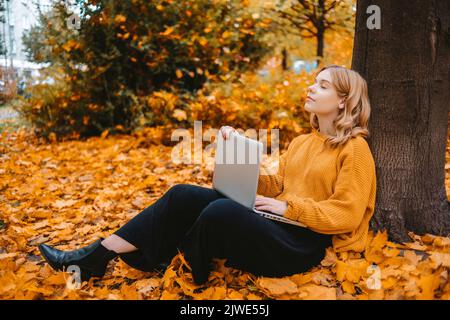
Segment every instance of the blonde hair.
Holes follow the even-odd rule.
[[[359,135],[366,137],[370,136],[367,128],[371,110],[368,94],[368,89],[366,81],[358,72],[336,65],[330,65],[322,68],[317,75],[324,70],[329,70],[332,79],[332,83],[340,98],[345,98],[343,109],[339,109],[339,113],[333,123],[336,130],[336,136],[325,140],[325,144],[333,148],[343,145],[350,139]],[[317,115],[311,112],[310,117],[310,123],[311,127],[317,130],[319,129],[319,124]]]

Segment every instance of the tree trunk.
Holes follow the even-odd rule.
[[[317,65],[319,65],[321,59],[323,58],[324,54],[324,30],[320,30],[320,28],[317,32],[317,37],[316,35],[317,43],[317,57],[318,57],[317,61]]]
[[[318,5],[318,12],[319,10],[317,25],[317,31],[316,35],[317,43],[317,65],[319,65],[324,55],[324,42],[325,26],[325,22],[324,20],[326,19],[323,13],[325,9],[325,1],[323,0],[319,0]]]
[[[368,140],[376,162],[377,180],[377,195],[375,213],[370,226],[374,231],[386,229],[392,241],[409,241],[408,230],[420,235],[425,233],[446,236],[450,233],[450,214],[445,185],[445,157],[450,99],[450,1],[396,0],[379,0],[375,3],[381,8],[381,29],[369,30],[366,25],[367,18],[366,9],[374,1],[366,0],[358,0],[354,49],[353,54],[352,69],[359,72],[368,82],[369,94],[372,110],[369,126],[370,136]]]
[[[283,48],[282,51],[282,70],[285,71],[288,69],[287,62],[287,52],[286,48]]]

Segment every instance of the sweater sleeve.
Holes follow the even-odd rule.
[[[361,144],[361,140],[356,141],[352,140],[350,143],[351,147],[343,155],[341,162],[342,164],[336,180],[333,193],[328,199],[321,201],[315,201],[310,198],[303,198],[291,193],[285,196],[287,203],[287,210],[284,215],[287,218],[303,223],[312,230],[320,233],[329,234],[336,234],[352,232],[357,229],[362,220],[370,200],[372,183],[375,178],[375,166],[373,158],[369,148],[365,141]]]
[[[260,170],[260,174],[258,178],[258,184],[257,193],[264,196],[269,197],[274,197],[280,194],[283,189],[283,185],[284,175],[288,150],[282,154],[279,159],[278,170],[276,174],[270,175],[268,169],[263,165],[261,165]]]

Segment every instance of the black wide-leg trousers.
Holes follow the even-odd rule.
[[[190,184],[178,184],[173,186],[161,197],[113,233],[135,246],[139,250],[119,256],[125,263],[139,270],[153,272],[158,265],[170,262],[179,250],[184,253],[186,261],[191,265],[194,282],[201,285],[206,282],[212,269],[212,258],[226,259],[225,266],[249,272],[257,276],[280,277],[304,272],[318,264],[325,257],[325,248],[331,245],[331,236],[314,232],[309,229],[268,219],[260,216],[244,206],[224,196],[214,189]]]

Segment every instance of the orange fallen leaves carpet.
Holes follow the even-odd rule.
[[[174,164],[171,160],[172,147],[149,143],[157,140],[158,129],[149,129],[132,136],[104,136],[86,140],[46,144],[38,143],[22,131],[13,134],[4,132],[0,144],[0,299],[251,299],[445,299],[450,300],[450,238],[427,235],[421,237],[411,233],[411,242],[400,244],[389,242],[386,233],[373,234],[364,253],[335,254],[330,247],[322,263],[308,272],[282,278],[257,277],[239,270],[225,267],[224,260],[214,259],[215,268],[205,286],[198,286],[193,283],[189,267],[180,253],[174,257],[170,266],[163,274],[142,272],[129,267],[118,258],[109,264],[105,277],[83,282],[80,288],[73,288],[68,273],[54,271],[42,259],[37,248],[39,243],[47,243],[63,250],[73,250],[107,236],[162,195],[172,185],[178,183],[192,183],[211,186],[213,158],[203,165]]]

